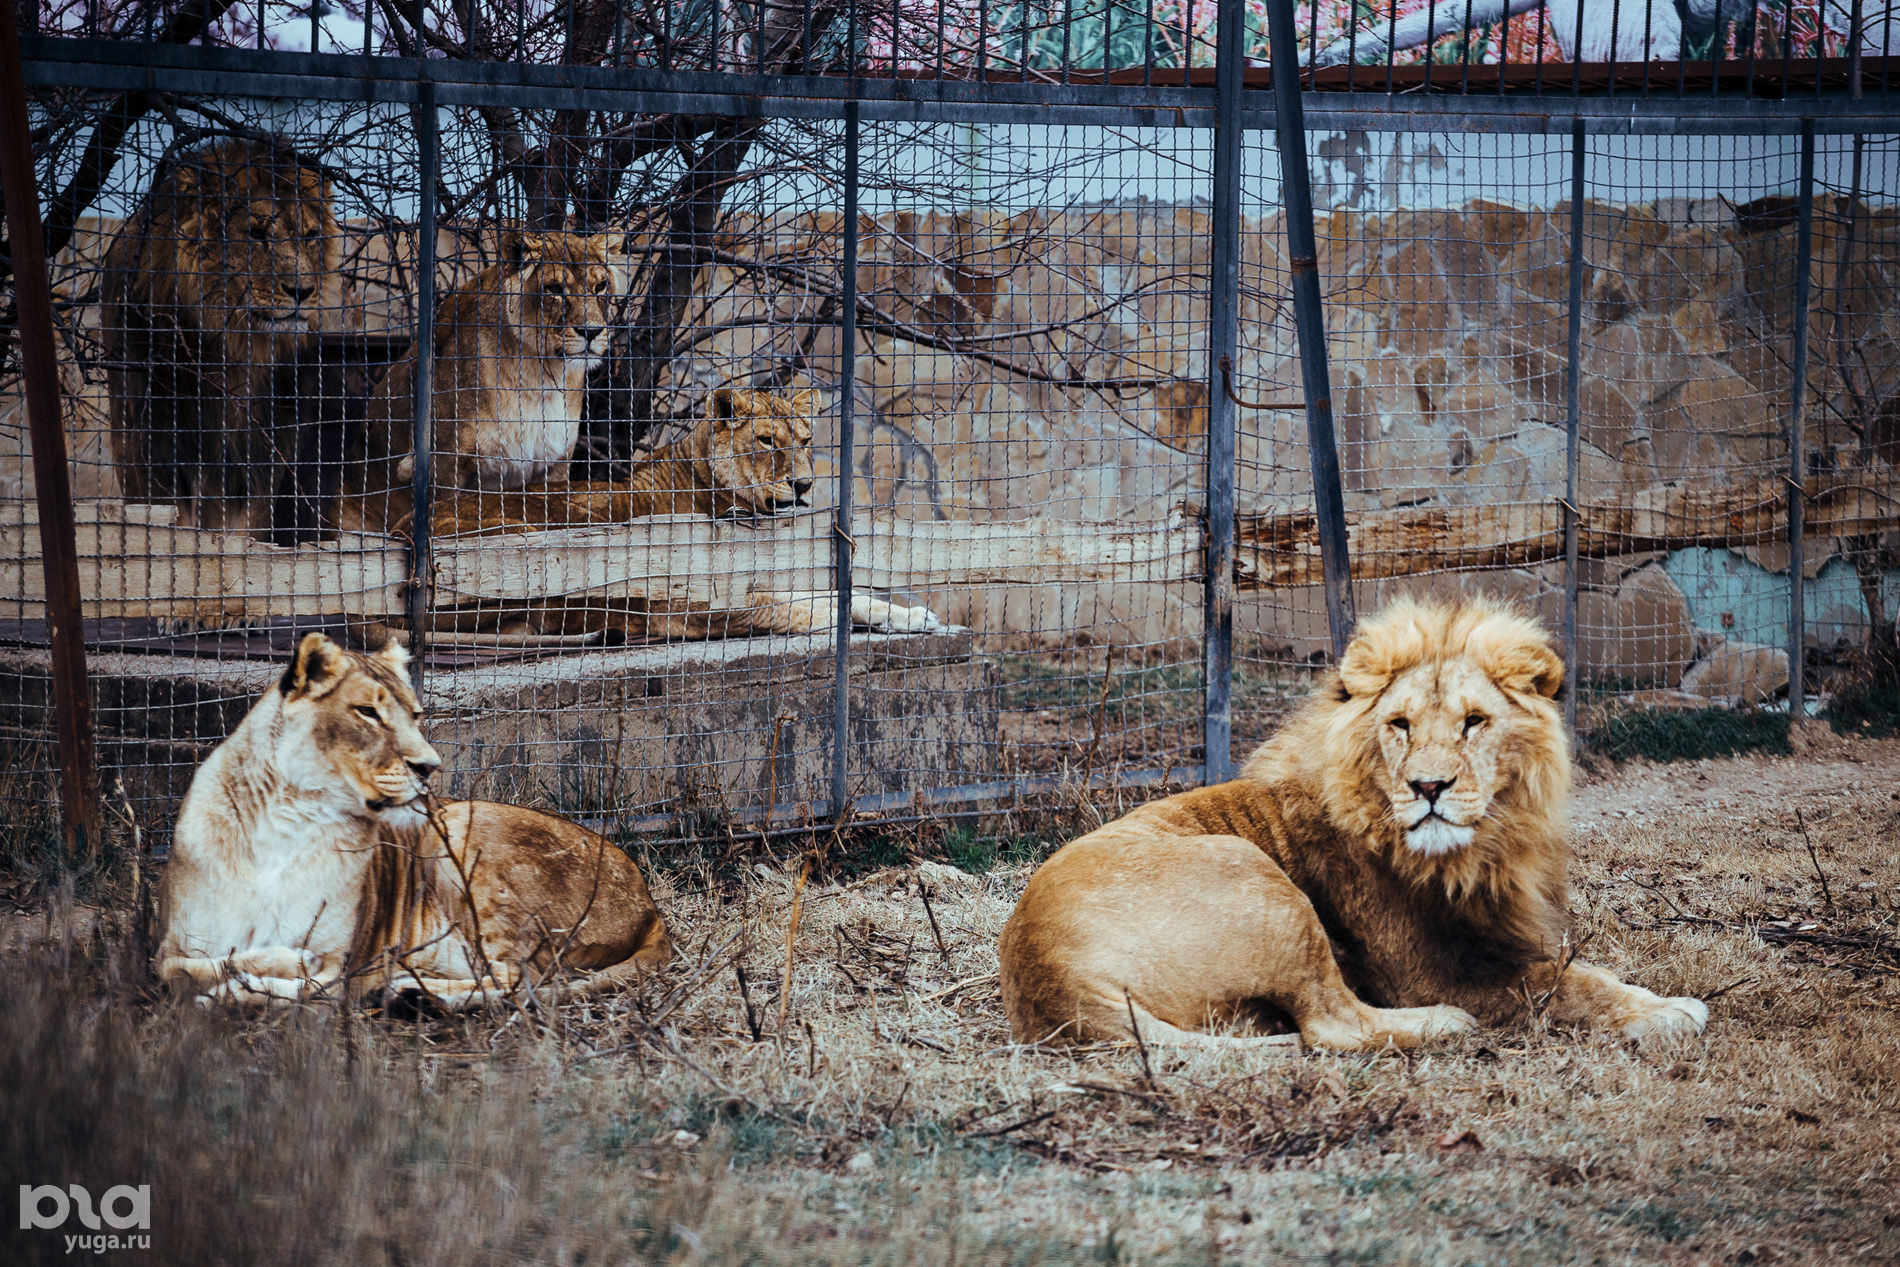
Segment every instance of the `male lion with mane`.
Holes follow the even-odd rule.
[[[1341,1052],[1408,1046],[1524,1015],[1529,1000],[1544,1001],[1554,1021],[1608,1029],[1642,1042],[1701,1033],[1709,1013],[1697,998],[1662,998],[1585,962],[1567,962],[1564,822],[1571,763],[1557,704],[1564,666],[1535,622],[1477,599],[1451,607],[1400,601],[1360,627],[1337,671],[1230,782],[1156,801],[1065,846],[1034,874],[1000,939],[1001,990],[1014,1035],[1021,1042],[1127,1041],[1136,1025],[1141,1039],[1190,1045],[1262,1042],[1291,1022],[1307,1045]],[[1199,1032],[1216,1025],[1239,1027],[1235,1038]]]
[[[161,172],[140,209],[127,219],[105,254],[101,322],[113,454],[127,499],[177,505],[185,524],[266,533],[283,542],[311,538],[321,526],[322,475],[301,462],[295,362],[314,346],[324,287],[337,270],[340,239],[327,180],[283,142],[236,140],[213,144],[178,157]]]
[[[346,651],[319,633],[305,635],[289,668],[196,773],[182,806],[160,893],[161,940],[155,959],[159,978],[204,1000],[257,1004],[320,996],[351,997],[371,992],[416,993],[455,1010],[549,981],[564,992],[592,992],[624,984],[669,961],[668,930],[636,865],[607,839],[564,819],[505,804],[457,801],[429,810],[425,782],[441,761],[419,730],[420,708],[406,678],[407,653],[393,645],[371,656]],[[560,977],[564,968],[586,973],[576,981]]]

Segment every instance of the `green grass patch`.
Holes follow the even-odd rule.
[[[1641,757],[1660,762],[1691,760],[1756,752],[1787,756],[1792,750],[1788,739],[1789,719],[1785,714],[1717,708],[1710,708],[1686,712],[1644,709],[1622,713],[1608,720],[1587,738],[1592,748],[1618,761]]]
[[[1900,734],[1900,681],[1857,681],[1845,686],[1834,694],[1821,714],[1837,733],[1873,738],[1885,738]]]

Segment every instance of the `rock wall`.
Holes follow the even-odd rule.
[[[861,224],[861,288],[890,320],[921,335],[983,340],[951,351],[889,329],[868,329],[858,349],[856,499],[909,515],[1003,519],[1046,513],[1143,519],[1200,496],[1208,375],[1203,292],[1211,247],[1210,220],[1200,209],[1134,203],[1047,215],[900,217]],[[1333,214],[1319,223],[1335,413],[1348,509],[1549,501],[1564,496],[1569,206],[1543,213],[1479,200],[1453,210]],[[1796,228],[1786,199],[1745,204],[1680,199],[1646,206],[1585,205],[1579,498],[1609,502],[1659,483],[1725,482],[1787,471]],[[1805,411],[1811,471],[1900,462],[1900,213],[1837,201],[1820,206],[1815,225]],[[1606,687],[1673,690],[1726,642],[1777,641],[1762,619],[1736,634],[1733,606],[1788,606],[1785,550],[1707,551],[1761,575],[1748,593],[1701,578],[1685,591],[1686,564],[1649,554],[1586,562],[1579,611],[1581,670]],[[1277,214],[1245,224],[1238,393],[1246,401],[1296,407],[1240,410],[1239,501],[1243,511],[1296,508],[1311,497],[1297,361]],[[931,594],[953,618],[1033,644],[1105,638],[1144,644],[1199,632],[1197,588],[1028,586],[1005,595]],[[1291,590],[1242,601],[1241,629],[1300,658],[1325,644],[1320,596]],[[1555,622],[1561,611],[1560,567],[1364,585],[1363,608],[1399,592],[1474,587],[1515,597]],[[1808,634],[1814,642],[1853,641],[1866,624],[1835,592],[1855,571],[1830,542],[1812,542],[1807,570],[1832,577]],[[768,339],[705,348],[692,372],[710,379],[771,360]],[[811,221],[779,226],[791,249],[807,249],[838,226]],[[753,304],[735,276],[723,291],[726,320]],[[810,362],[835,365],[836,342],[816,340]]]

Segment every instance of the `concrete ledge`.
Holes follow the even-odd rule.
[[[720,817],[730,811],[826,799],[829,789],[834,637],[827,633],[569,652],[540,659],[428,671],[426,683],[427,732],[446,757],[441,791],[542,806],[582,816],[682,814]],[[998,722],[1000,695],[995,665],[974,655],[971,635],[859,635],[849,645],[851,795],[893,793],[994,779],[1000,774]],[[165,829],[197,765],[282,673],[278,662],[104,652],[89,655],[102,763],[150,813],[147,829]],[[43,733],[51,729],[49,655],[43,648],[0,647],[0,728]]]

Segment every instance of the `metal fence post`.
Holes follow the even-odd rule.
[[[439,169],[439,130],[434,83],[425,79],[419,84],[416,116],[419,168],[418,242],[416,264],[416,322],[412,443],[413,465],[410,574],[406,596],[412,681],[419,697],[423,690],[427,619],[432,599],[431,483],[432,475],[433,326],[436,305],[435,284],[437,220],[436,193]]]
[[[854,469],[854,405],[858,243],[859,147],[859,108],[856,99],[845,102],[842,298],[839,386],[838,485],[834,519],[834,576],[837,605],[834,659],[834,706],[832,732],[830,811],[841,822],[847,808],[850,731],[848,683],[853,577],[853,539],[851,535]]]
[[[1333,423],[1329,373],[1298,68],[1299,62],[1292,0],[1268,0],[1267,9],[1278,150],[1280,154],[1290,276],[1306,406],[1308,439],[1330,635],[1335,661],[1342,656],[1355,622],[1351,589],[1347,529]]]
[[[1208,393],[1205,482],[1206,516],[1204,612],[1204,779],[1209,784],[1232,778],[1232,640],[1235,546],[1235,404],[1226,376],[1236,357],[1240,266],[1240,188],[1243,165],[1240,107],[1244,68],[1242,37],[1245,17],[1243,0],[1220,0],[1216,54],[1217,112],[1213,140],[1213,235],[1209,294]]]
[[[1799,175],[1791,394],[1789,417],[1788,564],[1790,583],[1790,607],[1788,620],[1789,712],[1791,723],[1805,719],[1805,603],[1804,567],[1805,383],[1808,356],[1815,142],[1814,122],[1810,119],[1802,127]]]
[[[1577,620],[1579,581],[1578,510],[1577,506],[1580,453],[1580,404],[1582,299],[1585,261],[1583,238],[1586,158],[1585,126],[1581,120],[1573,122],[1571,159],[1566,396],[1566,454],[1565,495],[1562,509],[1565,561],[1562,627],[1564,664],[1569,678],[1564,703],[1565,725],[1575,743],[1580,675]]]
[[[0,186],[4,188],[9,249],[16,311],[18,347],[31,443],[50,648],[51,680],[60,759],[60,805],[66,849],[73,855],[98,856],[102,842],[90,693],[84,647],[73,498],[63,425],[50,284],[40,213],[15,12],[10,4],[0,26]]]

